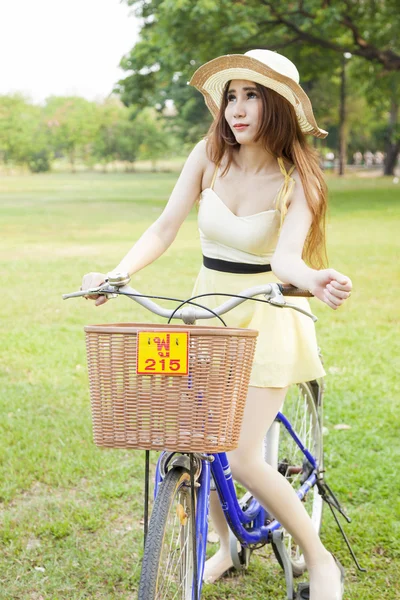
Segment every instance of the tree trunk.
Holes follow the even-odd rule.
[[[385,150],[386,154],[384,168],[384,175],[393,176],[400,148],[400,140],[396,138],[396,133],[398,121],[399,105],[399,100],[396,93],[396,85],[392,90],[390,111],[389,114],[389,122],[386,137],[386,141]]]
[[[395,172],[395,168],[397,163],[397,158],[400,151],[400,143],[398,143],[389,145],[391,147],[387,149],[387,154],[386,154],[384,170],[384,175],[394,176]]]
[[[136,172],[135,171],[135,163],[133,162],[125,161],[125,172],[130,173]]]
[[[72,149],[70,152],[69,156],[70,158],[71,171],[72,173],[76,173],[75,162],[75,149]]]
[[[346,128],[346,71],[345,73],[346,65],[346,59],[344,55],[342,59],[341,76],[340,98],[339,121],[339,175],[341,176],[345,174],[346,158],[347,151]]]

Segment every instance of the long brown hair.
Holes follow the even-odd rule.
[[[312,214],[312,221],[303,250],[303,258],[312,266],[316,268],[324,266],[327,262],[325,235],[325,220],[327,204],[327,186],[321,169],[316,151],[307,143],[305,135],[300,128],[296,114],[291,103],[275,91],[255,83],[262,100],[262,119],[254,141],[262,140],[264,148],[276,157],[294,164],[299,174],[307,201]],[[226,174],[230,167],[240,146],[237,142],[225,118],[225,110],[228,102],[227,93],[231,81],[226,84],[221,104],[219,114],[213,122],[207,134],[207,150],[210,160],[216,164],[220,163],[224,156],[228,160],[222,175]]]

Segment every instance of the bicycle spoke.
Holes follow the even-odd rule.
[[[170,566],[174,557],[175,551],[172,551],[172,547],[174,539],[174,536],[171,535],[170,543],[169,548],[167,552],[168,561],[165,569],[164,582],[164,586],[168,584],[168,574],[170,570]],[[173,529],[175,529],[175,524],[177,520],[177,516],[176,514],[174,521],[174,525]],[[165,591],[164,588],[161,588],[160,593]]]
[[[317,460],[320,464],[322,453],[322,434],[318,417],[317,409],[311,389],[307,384],[302,384],[291,387],[284,404],[283,411],[297,435],[305,446]],[[278,462],[280,470],[294,489],[298,491],[308,474],[308,463],[304,454],[297,445],[295,441],[281,423],[279,441],[279,457]],[[319,530],[321,522],[322,508],[316,488],[312,488],[303,499],[304,506],[312,519],[315,528]],[[293,565],[296,574],[301,574],[305,568],[304,558],[301,550],[288,532],[284,530],[285,544]]]
[[[174,507],[174,517],[170,519],[166,526],[163,548],[160,558],[160,562],[162,577],[158,583],[157,596],[160,600],[166,598],[169,600],[191,600],[191,568],[192,564],[191,547],[189,503],[190,498],[187,492],[181,490],[175,500]],[[187,522],[183,524],[178,513],[178,506],[182,507],[183,511],[186,516]],[[167,559],[165,566],[163,563],[163,557]]]

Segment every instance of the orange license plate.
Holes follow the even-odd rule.
[[[168,332],[164,331],[138,332],[137,349],[137,374],[188,375],[188,346],[189,336],[188,332]]]

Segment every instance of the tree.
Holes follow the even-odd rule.
[[[397,0],[364,0],[358,3],[347,0],[309,0],[299,1],[282,0],[278,3],[272,0],[178,0],[126,0],[143,20],[140,40],[128,55],[122,59],[121,66],[131,74],[118,84],[124,101],[127,105],[133,101],[142,105],[153,105],[164,102],[177,89],[176,83],[181,80],[185,83],[198,65],[220,54],[242,53],[252,48],[285,49],[286,56],[295,59],[304,78],[302,84],[318,79],[327,69],[334,73],[339,69],[345,51],[373,67],[368,76],[372,81],[381,73],[398,72],[400,68],[399,34],[400,30],[400,13]],[[196,94],[191,95],[178,110],[182,109]]]
[[[51,145],[51,138],[49,129],[43,118],[43,111],[41,108],[40,113],[40,121],[37,123],[33,133],[33,137],[29,152],[27,159],[27,163],[32,173],[37,173],[50,171],[52,159],[54,155]]]
[[[75,172],[76,162],[76,158],[81,157],[85,160],[90,152],[90,145],[94,141],[97,130],[99,126],[97,116],[97,109],[96,104],[80,97],[56,97],[54,96],[47,99],[45,112],[47,119],[47,124],[51,131],[53,144],[56,151],[67,155],[69,159],[72,171]]]
[[[381,148],[384,147],[386,156],[384,170],[384,175],[393,175],[400,149],[400,125],[399,121],[400,87],[400,71],[385,73],[379,66],[362,64],[355,76],[358,82],[365,81],[364,89],[364,93],[370,105],[380,112],[385,111],[387,124],[381,142]],[[369,75],[374,71],[374,78],[372,79],[364,72],[368,69]]]
[[[170,148],[170,139],[166,134],[162,119],[157,113],[155,109],[150,108],[146,108],[138,113],[134,121],[135,128],[138,133],[139,149],[139,157],[143,160],[151,160],[153,171],[156,167],[156,161],[160,158],[164,157]]]
[[[389,122],[385,138],[386,159],[384,175],[393,175],[398,155],[400,151],[400,135],[399,112],[399,108],[400,102],[399,98],[400,92],[400,77],[398,72],[394,76],[390,77],[387,83],[390,87],[389,102]]]
[[[128,110],[123,119],[118,122],[116,135],[117,139],[117,153],[119,160],[127,162],[131,166],[127,168],[133,169],[133,163],[137,160],[139,143],[136,126]]]
[[[20,94],[0,96],[0,159],[4,164],[27,165],[33,172],[46,171],[50,169],[51,153],[49,142],[48,130],[43,119],[43,111],[42,107],[31,104],[28,99]]]
[[[106,164],[118,158],[118,142],[120,130],[120,123],[125,117],[127,110],[117,98],[108,99],[97,107],[97,112],[98,126],[95,133],[91,152],[92,160],[96,160],[104,164],[104,170]]]

